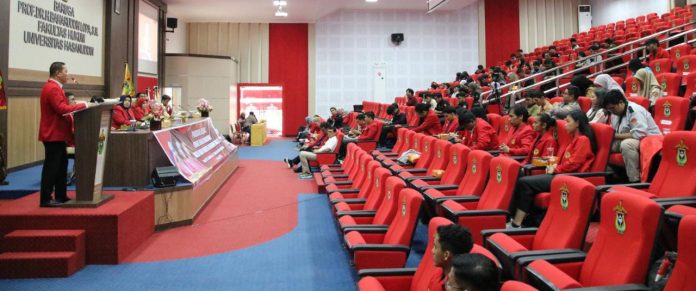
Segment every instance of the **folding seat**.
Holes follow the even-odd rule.
[[[502,123],[502,117],[498,114],[492,113],[487,114],[487,116],[490,125],[498,132]],[[497,108],[497,103],[496,106]]]
[[[426,201],[426,207],[430,214],[435,215],[441,215],[441,210],[438,204],[448,197],[471,196],[480,196],[484,190],[489,177],[488,174],[493,156],[487,152],[479,150],[470,151],[466,159],[466,166],[468,169],[463,178],[458,185],[450,185],[446,184],[440,185],[423,186],[417,189],[421,191]]]
[[[649,111],[650,109],[650,101],[648,98],[642,97],[627,97],[627,99],[631,102],[635,103],[642,106],[643,107],[647,110]]]
[[[549,101],[552,104],[558,103],[562,103],[563,101],[563,97],[552,97],[554,98],[550,98]]]
[[[359,189],[358,195],[354,198],[344,198],[345,192],[333,194],[330,195],[331,202],[334,203],[335,212],[357,210],[376,210],[380,205],[384,197],[384,192],[386,180],[390,175],[389,171],[381,167],[378,165],[373,171],[372,175],[367,178],[371,181],[368,185],[364,185],[363,188]]]
[[[512,196],[520,169],[520,163],[507,157],[496,157],[491,159],[489,171],[489,179],[485,189],[480,196],[460,196],[443,198],[441,205],[447,217],[456,222],[469,228],[475,243],[482,244],[482,240],[481,231],[487,229],[496,229],[505,228],[507,220],[510,201]]]
[[[375,210],[361,210],[339,211],[336,214],[340,228],[343,230],[348,227],[358,225],[366,226],[369,225],[376,225],[382,227],[389,225],[397,212],[398,208],[398,202],[397,195],[406,186],[403,180],[394,176],[389,176],[386,180],[384,188],[384,197],[378,208]]]
[[[326,190],[332,203],[338,203],[339,200],[357,198],[362,199],[359,201],[352,201],[355,203],[364,203],[364,200],[371,191],[373,182],[373,175],[376,169],[381,168],[379,162],[369,159],[362,159],[366,162],[366,166],[360,171],[365,173],[364,174],[360,173],[356,176],[355,181],[338,181],[331,183],[327,183]]]
[[[657,125],[663,134],[667,134],[676,131],[684,130],[685,125],[689,108],[689,99],[680,97],[668,96],[666,97],[658,98],[655,103],[654,119]]]
[[[655,75],[663,73],[670,73],[672,68],[672,59],[666,58],[661,58],[663,59],[659,59],[653,60],[649,62],[649,66],[654,73]]]
[[[408,127],[414,127],[418,126],[419,118],[415,111],[415,106],[408,106],[407,109],[407,123]]]
[[[408,182],[414,180],[421,178],[434,177],[434,171],[440,170],[444,170],[447,166],[450,148],[452,144],[448,140],[434,139],[430,151],[431,160],[426,169],[421,169],[415,168],[406,170],[398,173],[398,176]]]
[[[690,73],[685,77],[686,79],[686,90],[683,97],[688,98],[692,98],[696,92],[696,74],[692,73]]]
[[[657,73],[656,78],[661,86],[663,92],[663,96],[678,96],[679,91],[682,79],[681,75],[674,73],[663,73],[658,75]]]
[[[438,227],[451,224],[453,223],[443,218],[433,218],[428,225],[428,242],[422,258],[417,268],[401,268],[370,270],[363,270],[358,273],[360,279],[358,283],[359,290],[368,291],[376,290],[399,291],[407,290],[414,291],[420,291],[427,290],[431,280],[447,274],[442,274],[442,268],[436,267],[432,255],[433,242]],[[481,254],[489,258],[497,264],[496,258],[487,250],[479,245],[475,244],[469,252]]]
[[[684,76],[687,76],[689,72],[690,73],[696,70],[696,56],[692,55],[686,55],[681,57],[676,61],[675,66],[677,70],[677,74]]]
[[[585,234],[588,227],[595,198],[595,189],[594,185],[578,177],[566,176],[556,176],[553,180],[551,186],[551,202],[539,228],[528,228],[505,230],[490,230],[482,232],[486,241],[485,246],[494,253],[503,266],[503,271],[507,277],[522,279],[521,270],[515,263],[519,258],[532,255],[539,255],[545,252],[560,252],[582,250]]]
[[[696,244],[693,242],[696,241],[696,215],[691,215],[686,217],[685,217],[680,221],[678,233],[678,256],[671,274],[664,289],[666,291],[691,290],[696,290],[696,276],[694,276],[694,270],[696,262]]]
[[[372,268],[388,268],[403,267],[410,251],[411,242],[416,225],[418,221],[419,211],[422,201],[421,195],[416,191],[412,189],[402,189],[398,196],[398,200],[400,205],[396,215],[390,225],[385,228],[362,228],[358,226],[346,228],[347,233],[344,236],[345,243],[353,259],[353,262],[357,270]]]
[[[591,108],[592,102],[589,97],[580,96],[577,101],[582,110],[586,112]]]
[[[459,182],[463,179],[466,171],[466,161],[470,151],[468,147],[459,143],[450,146],[449,153],[446,158],[448,159],[447,166],[444,170],[444,172],[440,178],[432,177],[421,177],[409,179],[409,184],[414,188],[422,192],[426,189],[424,187],[435,185],[448,185],[458,187]]]
[[[459,98],[449,98],[448,103],[449,101],[450,106],[457,108],[455,107],[457,107],[459,102],[458,99]]]
[[[398,174],[405,171],[422,172],[426,171],[433,159],[435,155],[434,149],[437,138],[430,136],[423,135],[421,142],[422,147],[419,151],[421,154],[416,163],[412,165],[407,165],[393,164],[388,167],[394,174]]]
[[[320,167],[321,171],[321,175],[324,179],[329,177],[342,178],[346,178],[352,175],[356,170],[355,166],[356,166],[359,159],[363,154],[364,151],[355,144],[348,144],[346,151],[346,155],[343,164],[323,165]]]
[[[644,197],[627,193],[616,192],[607,194],[601,200],[600,223],[596,241],[587,253],[579,252],[540,256],[523,257],[519,260],[520,264],[530,263],[526,270],[529,281],[534,287],[544,290],[548,290],[552,288],[563,289],[589,287],[607,287],[623,284],[642,284],[645,280],[659,224],[660,225],[662,209],[657,203]]]
[[[376,160],[382,161],[386,159],[398,158],[405,151],[409,150],[417,133],[413,131],[403,128],[398,128],[397,131],[397,139],[395,144],[391,151],[387,151],[383,152],[375,150],[372,153]]]
[[[363,151],[361,151],[357,157],[357,165],[353,167],[352,171],[346,177],[337,175],[324,178],[327,193],[331,193],[336,191],[340,189],[357,189],[363,184],[364,180],[367,175],[368,163],[373,160],[370,156]]]
[[[417,133],[412,131],[408,131],[407,135],[409,144],[406,150],[414,150],[422,154],[422,150],[423,141],[427,136],[421,133]],[[398,155],[390,156],[381,159],[383,166],[388,168],[394,165],[398,165],[397,161],[401,154]]]
[[[531,286],[519,281],[509,280],[502,284],[500,291],[537,291],[537,289]]]
[[[494,127],[498,132],[498,140],[503,141],[507,139],[509,133],[511,128],[509,115],[505,115],[500,118],[499,125],[499,127]]]
[[[669,54],[670,52],[670,58],[671,60],[676,62],[677,60],[683,56],[688,55],[689,55],[692,48],[689,44],[681,44],[670,48]]]

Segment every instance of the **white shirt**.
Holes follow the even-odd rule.
[[[326,153],[333,152],[335,149],[337,145],[337,140],[336,136],[332,136],[334,137],[329,138],[323,146],[316,151],[318,153]]]
[[[57,80],[50,78],[49,79],[49,80],[54,82],[60,86],[60,88],[63,88],[63,84]]]

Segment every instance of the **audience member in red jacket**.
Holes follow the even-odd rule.
[[[418,133],[423,132],[424,134],[431,135],[435,135],[441,133],[442,127],[440,121],[438,117],[434,111],[430,110],[430,105],[422,103],[417,105],[415,109],[416,113],[422,120],[419,126],[412,130]]]
[[[460,121],[459,119],[460,127],[459,138],[455,141],[461,140],[461,143],[473,150],[483,150],[487,151],[492,150],[496,150],[498,146],[497,132],[490,124],[481,118],[477,118],[470,111],[460,115]]]
[[[445,116],[445,122],[442,128],[442,133],[452,134],[456,134],[458,132],[459,128],[459,122],[458,117],[456,113],[456,109],[452,107],[451,107],[444,109],[443,112]]]
[[[513,199],[514,203],[512,209],[517,209],[510,224],[513,228],[521,226],[524,219],[533,206],[534,198],[538,193],[550,191],[551,182],[555,174],[578,172],[587,172],[590,168],[595,158],[594,152],[597,150],[596,142],[588,119],[585,113],[579,110],[574,110],[566,118],[566,129],[572,138],[568,145],[561,150],[558,163],[547,166],[547,174],[521,177],[518,181]]]
[[[664,49],[660,47],[659,46],[659,40],[656,38],[652,38],[648,40],[647,40],[645,44],[646,44],[646,51],[649,53],[644,61],[647,64],[652,61],[654,60],[666,58],[668,59],[670,58],[670,54]]]
[[[375,117],[374,112],[370,111],[363,114],[360,114],[356,117],[360,130],[352,129],[349,132],[349,136],[344,136],[339,153],[340,156],[345,156],[345,153],[348,143],[362,141],[377,141],[379,138],[381,126],[381,122],[375,121],[374,118]]]
[[[132,111],[134,119],[141,121],[145,116],[149,114],[149,99],[146,93],[137,93],[137,100],[134,106],[132,106]]]
[[[120,103],[113,108],[112,115],[112,123],[111,127],[114,129],[118,129],[123,126],[129,126],[131,120],[135,120],[131,109],[132,97],[125,95],[120,97]]]
[[[414,95],[414,90],[410,88],[406,89],[406,95],[405,95],[407,103],[406,101],[406,104],[408,106],[415,106],[418,104],[418,100]]]
[[[532,149],[525,160],[524,159],[523,164],[530,164],[534,158],[547,157],[554,155],[557,151],[557,142],[553,132],[556,130],[556,120],[546,113],[542,113],[539,117],[535,119],[533,126],[537,134],[532,146]]]
[[[65,115],[74,111],[86,108],[91,105],[85,102],[78,102],[78,104],[71,105],[65,95],[62,87],[68,80],[68,70],[64,62],[53,62],[49,70],[50,78],[43,87],[40,97],[40,125],[38,139],[44,144],[45,154],[41,178],[40,197],[40,207],[54,207],[69,200],[67,193],[67,144],[72,141],[73,136],[72,125],[70,121]],[[51,199],[51,194],[55,191],[54,200]]]
[[[536,134],[532,128],[527,123],[529,116],[529,114],[525,106],[521,104],[516,104],[510,112],[509,115],[509,124],[510,128],[504,143],[500,147],[501,153],[511,156],[527,156],[531,150]]]
[[[434,265],[438,267],[436,271],[432,272],[428,287],[429,291],[444,290],[448,290],[445,286],[448,280],[447,275],[452,267],[453,260],[456,255],[469,253],[473,245],[471,234],[467,228],[458,224],[451,224],[439,226],[433,240],[433,249],[425,251],[431,251]],[[488,290],[486,289],[478,289],[481,290]]]

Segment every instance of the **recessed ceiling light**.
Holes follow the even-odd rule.
[[[278,10],[277,12],[276,10],[275,16],[280,17],[287,17],[288,15],[288,13],[284,11],[280,10]]]
[[[273,5],[276,6],[285,6],[287,5],[287,1],[283,0],[275,0],[277,1],[273,1]]]
[[[365,2],[372,3],[379,1],[377,0],[365,0]]]

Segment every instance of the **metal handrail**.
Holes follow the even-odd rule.
[[[620,45],[610,49],[587,56],[583,60],[604,54],[614,52],[637,43],[641,43],[649,39],[665,34],[667,34],[675,30],[683,28],[690,25],[696,24],[696,22],[691,22],[677,26],[661,31],[655,33]],[[577,59],[544,71],[520,79],[498,87],[499,93],[502,89],[511,87],[516,84],[522,83],[534,79],[539,76],[544,76],[548,73],[561,70],[563,68],[573,65],[577,65],[582,59]],[[481,96],[492,94],[494,90],[489,90],[481,93]],[[502,97],[508,96],[512,94],[509,92],[500,96]],[[607,61],[602,60],[597,64],[602,64]],[[536,83],[535,86],[540,84]]]

